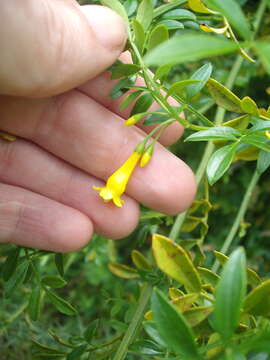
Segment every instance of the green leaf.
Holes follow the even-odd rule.
[[[174,8],[178,7],[183,4],[186,3],[186,0],[176,0],[171,3],[162,5],[154,9],[154,18],[158,17]]]
[[[162,111],[164,110],[158,110],[153,114],[152,114],[145,119],[143,124],[149,126],[147,125],[159,124],[169,119],[169,118],[165,112]],[[157,112],[161,113],[159,114],[155,113]]]
[[[51,303],[54,305],[57,310],[64,314],[69,315],[75,315],[77,314],[77,310],[69,303],[67,301],[60,297],[50,290],[46,289],[46,294]]]
[[[256,51],[259,56],[261,61],[265,68],[268,73],[270,74],[270,43],[268,42],[261,42],[257,41],[253,43],[253,45]]]
[[[266,120],[263,120],[257,117],[253,116],[251,118],[251,123],[253,124],[253,128],[252,126],[251,131],[256,132],[254,131],[259,131],[270,130],[270,121]]]
[[[86,343],[85,345],[82,345],[74,349],[67,355],[66,360],[76,360],[81,358],[81,354],[82,356],[85,352],[87,348],[87,347]]]
[[[174,20],[162,20],[158,22],[160,23],[158,24],[166,26],[167,29],[170,30],[174,30],[183,29],[184,27],[184,26],[181,22]]]
[[[129,16],[133,15],[136,10],[138,5],[138,1],[136,0],[126,0],[123,5],[124,5],[125,8],[128,15]]]
[[[132,64],[118,64],[113,67],[112,72],[111,79],[117,79],[135,74],[140,70],[140,67],[138,65]]]
[[[229,111],[240,113],[242,112],[241,104],[241,100],[233,93],[227,88],[223,85],[214,79],[210,78],[207,82],[207,87],[211,95],[218,105]]]
[[[54,258],[55,262],[55,264],[60,275],[61,276],[63,277],[64,275],[64,255],[61,253],[56,253]]]
[[[120,103],[119,109],[122,110],[126,109],[131,103],[135,101],[138,96],[143,92],[139,90],[140,91],[135,91],[130,93],[126,96],[121,104]]]
[[[169,302],[166,298],[163,293],[156,289],[152,296],[152,308],[154,316],[155,323],[158,331],[161,337],[171,350],[177,354],[181,354],[187,360],[194,360],[199,359],[198,351],[195,342],[194,338],[194,334],[181,313],[172,305]]]
[[[137,11],[137,15],[136,19],[141,23],[145,31],[148,29],[152,21],[154,14],[154,10],[153,5],[151,0],[142,0],[142,1],[139,6]]]
[[[184,285],[187,290],[193,292],[200,292],[201,286],[200,279],[198,273],[186,251],[179,245],[173,242],[168,238],[164,236],[157,234],[153,234],[152,247],[155,259],[159,268],[164,272],[170,277],[176,280],[180,283]]]
[[[262,150],[263,151],[260,151],[257,163],[257,171],[261,174],[267,170],[269,168],[270,164],[270,152]]]
[[[263,282],[249,293],[245,300],[244,307],[244,311],[249,313],[253,315],[262,315],[267,316],[270,312],[270,300],[269,296],[270,290],[270,280],[267,280]]]
[[[148,50],[150,50],[161,44],[169,39],[169,35],[168,30],[165,25],[160,24],[155,27],[154,27],[149,36],[148,46]]]
[[[16,248],[11,251],[7,257],[3,266],[2,274],[4,281],[8,281],[13,274],[16,269],[18,262],[19,257],[21,248],[17,246],[16,247]]]
[[[270,147],[268,138],[264,135],[260,134],[249,134],[251,135],[244,136],[241,140],[241,142],[247,143],[251,145],[253,145],[265,151],[270,151]]]
[[[213,325],[215,330],[220,333],[224,341],[228,341],[234,333],[235,330],[239,324],[241,309],[246,291],[247,282],[246,275],[246,260],[244,250],[241,248],[237,248],[232,254],[223,269],[216,290],[216,297],[214,305],[213,320]]]
[[[200,81],[198,80],[186,79],[188,80],[183,80],[176,82],[169,88],[167,92],[167,96],[169,96],[173,94],[177,94],[182,95],[183,91],[187,88],[188,88],[188,86],[200,83]]]
[[[163,20],[190,20],[195,21],[196,19],[196,17],[194,13],[188,10],[184,9],[174,9],[176,10],[172,10],[165,13],[162,17]]]
[[[34,350],[39,350],[41,352],[39,353],[44,353],[52,355],[65,356],[66,354],[66,353],[62,351],[55,348],[50,347],[40,343],[34,340],[31,340],[32,344],[34,348]],[[37,354],[36,351],[35,351],[35,355]]]
[[[195,327],[196,326],[208,317],[211,312],[213,311],[213,307],[211,306],[197,306],[199,307],[195,307],[188,310],[184,313],[184,317],[191,327]]]
[[[45,285],[49,286],[53,288],[60,288],[64,287],[67,283],[64,279],[58,276],[44,276],[42,279],[42,283]]]
[[[213,286],[215,287],[217,283],[220,278],[219,276],[210,270],[206,268],[202,267],[198,267],[197,269],[201,278],[203,279],[205,283],[209,283]]]
[[[241,101],[241,107],[244,113],[250,114],[252,115],[259,116],[259,110],[257,106],[257,105],[253,99],[248,96],[245,96]]]
[[[146,38],[144,29],[142,25],[139,21],[134,18],[133,20],[132,18],[132,25],[134,36],[134,41],[138,48],[141,53],[143,52],[145,42],[145,38]]]
[[[138,278],[139,276],[137,270],[126,265],[114,263],[108,265],[110,271],[115,275],[121,278],[130,279]]]
[[[191,135],[187,138],[186,137],[185,141],[198,141],[219,140],[236,140],[239,135],[240,137],[241,133],[241,132],[233,128],[224,126],[215,126],[217,127],[210,128],[206,130],[199,131]]]
[[[123,5],[117,0],[100,0],[101,4],[105,6],[109,7],[113,10],[119,15],[123,18],[124,22],[128,25],[129,23],[128,16],[126,11]]]
[[[23,283],[26,276],[29,265],[30,264],[26,261],[24,261],[18,265],[15,272],[14,272],[12,276],[5,284],[5,291],[4,293],[6,297],[10,297],[15,289]]]
[[[117,98],[123,95],[124,92],[128,90],[129,87],[133,85],[135,80],[136,76],[130,76],[119,81],[112,89],[110,93],[110,97],[113,99]]]
[[[214,152],[211,157],[208,163],[207,170],[207,174],[210,185],[212,185],[223,176],[223,175],[228,169],[235,155],[238,144],[234,143],[235,144],[228,145],[221,148]]]
[[[236,129],[240,130],[244,130],[248,127],[250,120],[250,116],[245,114],[245,115],[240,116],[230,120],[223,123],[222,122],[222,126],[229,126]]]
[[[207,82],[210,77],[212,73],[212,67],[211,63],[207,63],[194,72],[190,78],[190,80],[199,80],[199,82],[192,85],[188,86],[186,93],[187,92],[188,99],[193,97],[198,93],[200,92]]]
[[[210,35],[198,34],[185,34],[180,36],[176,36],[158,46],[146,55],[145,59],[146,65],[155,65],[176,64],[180,64],[198,60],[212,56],[217,56],[235,51],[239,47],[234,42],[221,38]]]
[[[155,323],[152,321],[147,321],[143,323],[144,330],[146,331],[146,332],[150,337],[153,340],[157,343],[162,347],[165,348],[166,346],[166,345],[160,336],[156,327]]]
[[[96,333],[100,322],[99,319],[96,319],[92,322],[91,322],[87,328],[84,333],[84,338],[90,345],[92,341],[92,340]]]
[[[145,93],[138,98],[130,114],[130,116],[140,113],[142,113],[147,112],[147,111],[150,107],[152,104],[154,100],[151,94],[147,93]]]
[[[41,302],[41,289],[40,285],[36,285],[32,290],[28,305],[28,310],[31,320],[34,321],[38,320],[39,316],[40,316]]]
[[[251,39],[252,34],[250,28],[249,23],[241,9],[240,5],[234,0],[204,0],[206,4],[210,8],[219,12],[226,17],[229,22],[237,31],[243,38],[248,40]]]
[[[142,253],[137,250],[132,250],[131,257],[134,264],[138,269],[145,270],[149,270],[151,269],[151,265],[147,259]]]

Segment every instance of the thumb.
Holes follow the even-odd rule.
[[[32,0],[0,1],[0,47],[1,51],[0,74],[0,94],[4,94],[21,96],[40,97],[52,95],[66,91],[94,77],[105,69],[115,61],[123,49],[126,39],[126,30],[121,18],[109,8],[96,5],[79,6],[75,0],[44,0],[40,1]]]

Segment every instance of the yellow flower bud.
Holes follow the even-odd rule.
[[[154,143],[152,143],[146,150],[142,156],[140,162],[140,167],[142,167],[146,166],[149,162],[151,160],[154,148]]]
[[[268,130],[266,131],[265,132],[266,137],[270,139],[270,131]]]
[[[126,125],[124,126],[131,126],[135,124],[141,120],[141,118],[146,114],[142,113],[141,113],[134,115],[127,119],[124,124]]]

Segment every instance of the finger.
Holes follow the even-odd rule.
[[[99,75],[93,79],[80,86],[79,89],[85,94],[89,96],[113,112],[125,119],[128,119],[130,115],[130,112],[134,104],[134,102],[125,109],[121,111],[120,106],[127,95],[132,92],[132,90],[127,92],[126,94],[116,99],[112,99],[110,96],[111,91],[117,82],[116,80],[111,80],[111,73],[106,72]],[[175,122],[168,126],[167,128],[161,136],[159,140],[164,146],[169,146],[176,142],[182,136],[183,132],[183,126],[176,122]],[[154,126],[146,126],[141,123],[137,126],[142,129],[148,133],[153,130]],[[136,86],[146,86],[142,78],[138,78],[136,82]],[[155,111],[161,107],[156,103],[155,103],[150,107],[149,111]],[[171,105],[175,106],[179,106],[178,102],[172,98],[169,99]]]
[[[0,183],[0,242],[12,242],[24,246],[55,251],[66,252],[72,251],[82,247],[89,241],[92,234],[92,225],[90,220],[84,215],[76,210],[32,192],[21,188]]]
[[[139,215],[138,204],[127,196],[125,196],[125,208],[118,208],[111,204],[106,204],[101,201],[97,193],[92,191],[92,186],[98,183],[97,179],[74,167],[31,143],[19,139],[11,143],[0,139],[0,181],[9,184],[22,187],[78,210],[89,218],[94,225],[94,231],[104,236],[115,239],[124,237],[134,230],[137,224]]]
[[[42,147],[83,170],[95,176],[104,180],[116,170],[131,153],[138,142],[144,138],[145,134],[139,129],[135,127],[130,128],[123,126],[123,120],[88,97],[77,91],[72,91],[53,100],[26,101],[22,99],[18,102],[11,98],[1,99],[0,108],[2,112],[1,121],[2,129],[30,139]],[[157,144],[153,159],[147,167],[137,169],[131,179],[127,192],[131,197],[150,207],[169,214],[180,212],[190,205],[195,191],[195,184],[193,174],[187,165],[164,148]],[[21,127],[21,114],[25,115],[23,125]]]
[[[1,2],[0,7],[0,43],[1,53],[0,76],[0,93],[7,94],[38,97],[60,93],[74,87],[95,76],[112,64],[119,55],[124,45],[126,38],[126,31],[123,22],[119,16],[108,8],[95,5],[80,7],[75,0],[46,0],[39,2],[32,0],[14,0]]]

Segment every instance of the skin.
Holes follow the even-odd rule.
[[[104,72],[121,54],[126,40],[126,32],[121,18],[109,9],[95,5],[80,6],[73,0],[13,0],[0,2],[0,45],[1,51],[0,74],[0,130],[19,136],[16,141],[10,142],[0,139],[0,242],[11,242],[21,245],[62,252],[73,251],[85,245],[95,231],[110,238],[116,239],[127,235],[136,227],[139,215],[139,202],[166,214],[175,214],[186,209],[193,200],[195,189],[194,177],[189,167],[162,146],[174,143],[182,135],[182,128],[177,124],[172,124],[163,135],[151,161],[145,168],[136,168],[128,185],[122,209],[110,203],[104,203],[92,186],[103,186],[107,178],[129,157],[137,143],[142,139],[149,128],[123,126],[124,119],[128,118],[128,110],[119,111],[119,100],[113,100],[107,97],[113,85],[108,73]]]

